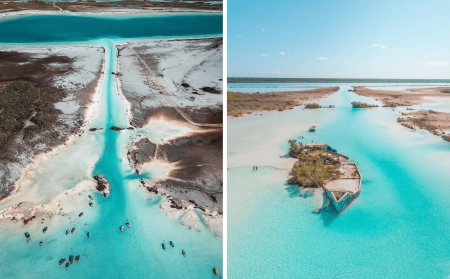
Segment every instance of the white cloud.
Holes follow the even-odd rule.
[[[348,59],[346,58],[342,59],[345,61]]]
[[[261,29],[262,32],[265,32],[265,29]]]
[[[326,57],[319,57],[318,60],[328,60],[328,58]]]
[[[431,61],[427,63],[427,65],[438,66],[447,66],[450,64],[447,62],[435,62]]]
[[[278,70],[271,72],[273,74],[280,74],[282,73]]]
[[[285,55],[285,53],[283,52],[278,53],[281,55]]]
[[[237,35],[238,37],[242,37],[242,35]]]
[[[301,56],[301,54],[295,54],[295,56]]]
[[[425,51],[424,50],[424,54],[427,54],[429,52]]]
[[[333,60],[336,62],[338,62],[338,60]]]
[[[261,56],[266,57],[270,55],[266,53],[261,53]]]
[[[385,45],[376,44],[372,44],[370,47],[376,47],[383,48],[383,49],[388,47]]]
[[[258,74],[266,74],[266,72],[257,71]]]

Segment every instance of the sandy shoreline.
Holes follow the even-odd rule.
[[[87,192],[91,193],[96,191],[95,186],[96,185],[94,181],[84,180],[76,185],[74,188],[64,191],[52,199],[49,203],[43,204],[37,204],[28,209],[27,205],[31,202],[23,202],[4,208],[0,212],[0,221],[4,220],[19,221],[23,220],[25,224],[39,216],[51,219],[54,215],[64,215],[75,212],[71,209],[80,205],[80,200],[85,202],[86,205],[88,200],[88,193],[82,197],[79,194],[83,192]]]
[[[84,114],[84,122],[80,127],[77,133],[69,135],[65,140],[65,142],[55,146],[51,147],[50,151],[42,153],[36,155],[32,158],[30,163],[23,168],[18,175],[19,177],[13,185],[14,189],[7,198],[2,199],[2,203],[13,199],[16,195],[21,189],[29,180],[29,176],[30,172],[37,168],[44,161],[57,154],[61,150],[70,146],[77,141],[78,138],[83,134],[84,134],[89,127],[90,123],[93,119],[93,115],[95,110],[99,107],[101,90],[104,81],[105,75],[105,68],[106,64],[105,57],[103,54],[103,62],[100,76],[96,87],[94,92],[91,96],[92,100],[89,104],[85,105]],[[36,48],[18,48],[24,50],[31,50]],[[81,45],[77,45],[73,47],[80,46],[85,47]],[[8,49],[11,51],[18,49]],[[104,54],[104,47],[100,46],[102,47]]]
[[[11,142],[8,146],[14,150],[16,161],[7,152],[0,165],[4,175],[1,186],[4,196],[1,203],[11,200],[20,190],[29,177],[29,173],[48,158],[54,156],[64,148],[72,145],[87,129],[95,109],[98,105],[100,90],[103,82],[105,62],[104,57],[104,48],[96,46],[73,45],[69,46],[57,46],[50,49],[24,47],[20,48],[11,48],[1,51],[5,53],[13,53],[16,58],[3,61],[10,70],[11,74],[3,73],[0,77],[4,80],[14,80],[22,78],[28,78],[33,82],[41,82],[46,86],[58,88],[66,93],[64,98],[51,104],[60,111],[55,122],[51,127],[41,131],[42,135],[37,135],[26,141],[22,140],[23,130],[11,136]],[[52,61],[51,59],[62,62],[41,65],[40,61],[45,59]],[[22,59],[31,59],[32,63],[27,64],[28,69],[23,69]],[[49,131],[57,131],[58,135],[48,138]],[[51,68],[64,69],[54,72]],[[35,69],[36,62],[41,67]],[[71,61],[67,64],[62,58]],[[87,60],[91,65],[85,65]]]
[[[227,117],[239,117],[248,114],[272,111],[281,111],[293,109],[295,107],[303,105],[304,103],[326,97],[338,91],[340,87],[321,87],[316,89],[304,91],[289,91],[279,92],[257,93],[250,93],[228,92],[227,99],[228,106],[227,111]]]
[[[402,116],[397,119],[397,122],[406,127],[414,131],[417,129],[424,129],[430,132],[434,135],[439,136],[446,141],[450,141],[450,133],[444,132],[450,130],[450,113],[442,112],[438,112],[430,110],[421,110],[419,111],[413,110],[402,113]]]
[[[384,103],[385,105],[400,106],[406,106],[419,105],[423,103],[433,103],[436,101],[424,99],[424,97],[441,98],[450,98],[450,93],[443,93],[443,91],[450,91],[450,87],[423,88],[414,88],[403,91],[374,90],[366,87],[360,86],[354,86],[353,92],[359,95],[373,98]]]

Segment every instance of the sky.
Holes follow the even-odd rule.
[[[227,65],[228,77],[273,77],[296,78],[397,78],[450,79],[450,1],[446,0],[415,1],[411,0],[382,1],[348,0],[227,0],[227,28],[228,38]]]

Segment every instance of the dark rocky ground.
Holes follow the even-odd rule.
[[[104,53],[102,48],[86,47],[57,47],[57,51],[37,49],[32,49],[13,51],[0,51],[0,120],[2,124],[0,128],[0,200],[6,198],[14,189],[14,183],[19,177],[20,171],[31,162],[33,157],[38,154],[49,151],[54,147],[64,143],[69,136],[81,132],[87,106],[90,102],[101,73]],[[71,107],[76,109],[62,110],[57,108]]]
[[[163,192],[171,196],[172,207],[179,208],[183,208],[182,200],[189,202],[199,209],[205,211],[206,209],[218,211],[222,215],[223,207],[223,137],[221,128],[196,134],[192,136],[181,137],[167,142],[158,146],[147,138],[141,139],[135,142],[133,148],[129,151],[128,156],[129,160],[136,166],[149,162],[154,158],[161,159],[166,159],[171,163],[177,163],[178,167],[170,173],[168,178],[160,180],[151,185],[147,184],[146,186],[149,191],[156,193]]]

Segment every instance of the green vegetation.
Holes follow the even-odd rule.
[[[303,150],[304,148],[303,144],[301,142],[297,143],[298,142],[294,139],[288,141],[290,145],[290,147],[288,150],[291,157],[297,158]]]
[[[24,129],[24,138],[27,139],[55,122],[60,111],[46,105],[57,102],[64,97],[64,93],[55,89],[47,88],[38,88],[36,85],[29,81],[18,80],[10,83],[0,91],[0,147],[5,145],[9,137],[19,132]],[[31,126],[24,128],[26,120],[31,120]]]
[[[396,107],[399,106],[395,103],[391,102],[384,102],[386,103],[382,106],[385,107]]]
[[[450,90],[443,90],[442,93],[450,93]]]
[[[338,169],[338,162],[325,160],[324,160],[329,152],[322,150],[309,151],[303,152],[303,147],[302,143],[297,143],[295,139],[289,141],[290,146],[289,151],[290,156],[298,158],[298,162],[293,167],[291,173],[293,176],[288,181],[289,184],[297,184],[304,187],[321,187],[327,179],[338,178],[341,174]]]
[[[357,102],[353,102],[351,103],[353,108],[367,108],[378,107],[378,105],[372,105],[365,103]]]
[[[305,108],[308,109],[314,109],[321,108],[323,107],[316,103],[309,103],[305,105]]]

